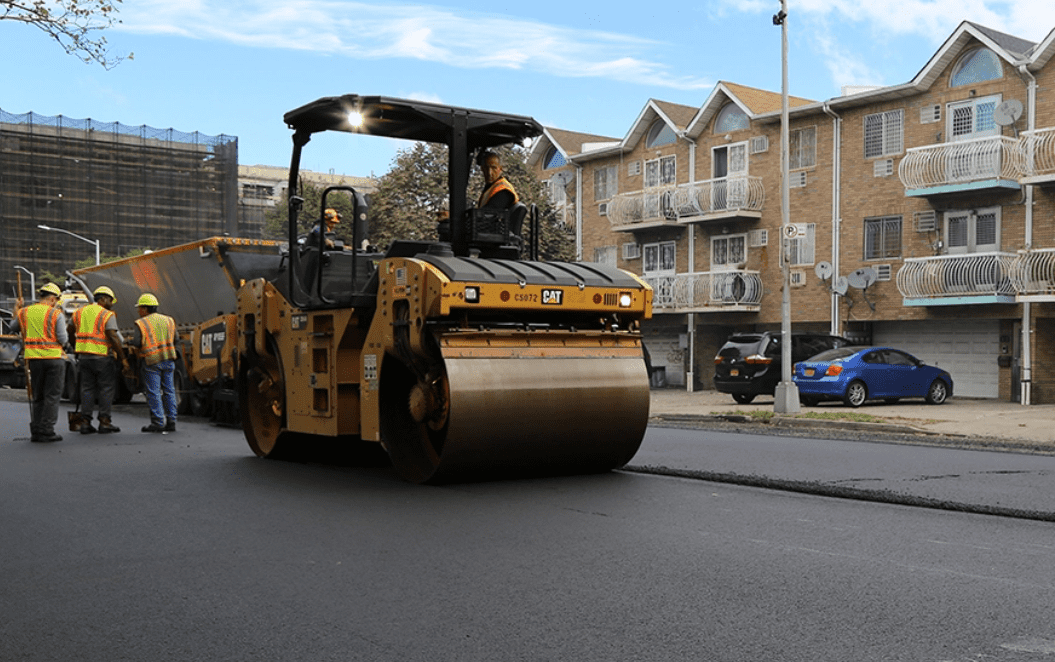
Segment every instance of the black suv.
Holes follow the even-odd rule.
[[[762,394],[773,395],[782,375],[782,349],[780,332],[759,332],[755,333],[737,333],[730,337],[715,357],[715,367],[714,384],[717,391],[731,394],[736,402],[742,404],[750,403],[756,396]],[[821,352],[852,344],[847,339],[837,336],[815,333],[792,333],[792,363],[805,360]]]

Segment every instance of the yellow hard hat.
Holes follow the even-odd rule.
[[[341,219],[340,213],[336,210],[332,208],[326,208],[324,215],[325,220],[334,222],[335,223],[339,223]]]
[[[113,304],[117,302],[116,296],[112,289],[107,286],[101,286],[94,290],[93,295],[97,297],[101,295],[106,295],[112,298]]]
[[[52,283],[48,283],[40,288],[39,293],[46,293],[50,295],[59,296],[62,294],[60,288],[56,284]]]
[[[147,293],[143,293],[140,297],[137,302],[137,307],[142,306],[159,306],[158,299],[153,294]]]

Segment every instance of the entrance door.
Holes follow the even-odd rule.
[[[713,181],[711,201],[713,211],[722,211],[739,209],[747,204],[748,150],[747,141],[712,148],[712,175]]]

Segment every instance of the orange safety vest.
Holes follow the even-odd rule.
[[[476,207],[482,207],[496,194],[501,191],[506,190],[512,193],[514,198],[514,203],[519,202],[519,198],[515,190],[504,176],[498,179],[482,192]]]
[[[176,327],[173,318],[156,312],[136,320],[136,324],[140,331],[142,342],[140,349],[140,356],[147,365],[154,365],[163,360],[174,360],[177,356],[175,347]]]
[[[105,330],[106,325],[114,313],[100,305],[92,303],[76,310],[71,317],[76,328],[76,340],[75,351],[81,353],[106,356],[110,347]]]
[[[56,329],[61,312],[50,305],[38,302],[19,310],[18,315],[19,323],[23,333],[24,349],[25,359],[65,359],[65,353],[58,340]]]

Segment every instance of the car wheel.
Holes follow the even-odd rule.
[[[754,394],[733,394],[734,400],[739,404],[749,404],[754,400],[755,396]]]
[[[944,381],[937,379],[930,385],[925,399],[928,404],[942,404],[947,400],[948,394],[948,388]]]
[[[862,406],[868,398],[867,387],[861,380],[854,380],[847,388],[844,397],[844,403],[848,406],[856,408]]]
[[[811,406],[816,406],[819,402],[819,398],[815,396],[800,396],[800,403],[803,405],[813,407]]]

